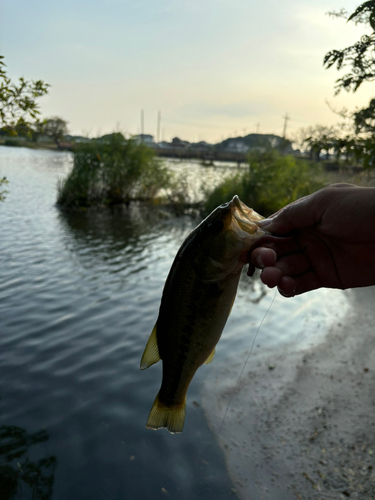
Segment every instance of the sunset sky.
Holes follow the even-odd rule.
[[[229,136],[246,134],[254,132],[282,134],[284,113],[289,113],[288,134],[292,135],[301,127],[318,124],[329,125],[337,122],[338,118],[325,103],[327,99],[334,108],[364,106],[374,94],[372,83],[365,84],[354,96],[345,92],[334,98],[334,82],[341,75],[335,69],[325,70],[321,64],[327,51],[342,48],[356,41],[364,32],[364,27],[326,16],[326,11],[344,8],[351,12],[361,3],[350,0],[251,0],[73,0],[54,2],[43,0],[0,0],[0,54],[4,55],[9,75],[13,78],[43,79],[51,85],[49,95],[39,100],[43,117],[55,115],[67,119],[71,133],[95,136],[116,130],[131,134],[139,133],[141,108],[145,118],[145,132],[156,136],[157,112],[161,110],[163,138],[168,141],[175,136],[191,141],[217,142]]]

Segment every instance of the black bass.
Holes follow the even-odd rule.
[[[158,318],[148,341],[141,360],[141,370],[145,369],[162,359],[163,363],[163,377],[161,387],[150,412],[146,427],[153,429],[166,428],[171,432],[182,432],[185,418],[186,398],[187,389],[196,371],[202,364],[211,362],[214,356],[215,347],[220,338],[234,301],[242,269],[247,261],[247,254],[255,241],[267,233],[256,224],[262,217],[239,200],[237,195],[231,201],[218,207],[189,234],[177,253],[164,287]]]

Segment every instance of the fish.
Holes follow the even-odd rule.
[[[212,361],[215,353],[215,347],[219,340],[234,302],[242,269],[248,260],[247,255],[253,243],[268,233],[257,226],[257,222],[264,218],[252,209],[248,207],[235,195],[232,200],[219,206],[190,233],[182,244],[175,257],[163,289],[158,318],[149,338],[141,359],[140,367],[141,371],[162,360],[162,383],[149,414],[146,427],[155,430],[166,427],[171,433],[182,433],[185,420],[187,390],[194,375],[199,367]]]

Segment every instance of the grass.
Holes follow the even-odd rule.
[[[336,171],[326,172],[327,184],[340,183],[348,183],[355,184],[360,186],[375,187],[375,170],[368,169],[361,171],[353,172],[352,168],[346,166],[342,166],[339,170]]]
[[[217,206],[229,200],[237,193],[242,201],[263,215],[267,216],[299,198],[315,191],[326,184],[321,167],[316,164],[295,158],[291,156],[284,156],[274,150],[268,150],[264,152],[252,153],[249,157],[249,167],[245,172],[239,173],[225,180],[210,193],[208,193],[205,205],[205,212],[209,213]]]
[[[111,138],[105,141],[96,140],[88,143],[80,144],[75,147],[73,168],[69,175],[58,184],[58,204],[67,208],[95,206],[104,206],[127,203],[134,200],[151,201],[159,201],[163,197],[175,202],[179,201],[183,194],[178,191],[172,173],[160,161],[156,159],[152,150],[132,139],[125,140],[121,134],[112,134]]]

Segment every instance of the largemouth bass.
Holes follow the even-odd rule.
[[[234,301],[242,269],[247,261],[247,253],[255,241],[267,233],[259,228],[255,222],[264,218],[239,200],[237,195],[231,201],[218,207],[190,233],[180,248],[173,263],[164,287],[158,318],[148,341],[141,360],[141,369],[145,369],[162,359],[163,363],[163,375],[161,387],[150,412],[146,427],[153,429],[166,428],[171,432],[182,432],[184,426],[187,389],[196,371],[202,364],[211,362],[214,356],[215,347],[220,338]]]

